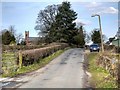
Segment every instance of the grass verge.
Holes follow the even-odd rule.
[[[63,50],[60,50],[47,57],[43,59],[41,59],[40,58],[39,63],[35,63],[31,65],[27,66],[22,66],[19,70],[18,68],[17,72],[13,72],[8,75],[4,74],[3,73],[2,77],[13,77],[18,75],[27,73],[33,71],[34,71],[44,66],[54,59],[55,58],[59,56],[61,54],[69,48],[67,48]]]
[[[117,88],[117,85],[115,79],[110,75],[108,71],[103,68],[98,66],[96,63],[96,61],[99,56],[99,54],[97,53],[89,53],[87,56],[89,62],[88,71],[90,72],[92,76],[90,80],[90,83],[93,88]]]

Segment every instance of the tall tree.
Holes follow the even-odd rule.
[[[19,44],[20,44],[20,41],[22,41],[23,37],[22,33],[18,33],[20,34],[17,34],[16,39],[16,43]]]
[[[73,38],[74,35],[75,37],[75,30],[74,32],[76,24],[75,22],[72,22],[78,18],[76,17],[77,15],[75,11],[71,9],[71,5],[70,2],[62,2],[62,6],[61,4],[58,8],[58,13],[55,18],[56,20],[55,24],[53,25],[56,30],[55,29],[56,33],[56,36],[58,40],[63,39],[69,43],[71,43],[71,42]]]
[[[15,27],[14,25],[10,25],[8,30],[10,31],[8,32],[12,33],[10,34],[16,36],[16,32]]]
[[[92,38],[93,43],[95,43],[100,44],[101,42],[100,31],[98,29],[94,29],[92,32],[91,38]]]
[[[8,29],[11,35],[11,39],[12,43],[15,43],[16,42],[17,36],[16,32],[15,27],[14,25],[10,25]]]
[[[40,10],[40,13],[39,11],[36,23],[38,25],[35,26],[35,30],[39,30],[39,34],[38,32],[39,36],[44,36],[48,35],[48,34],[50,31],[51,26],[54,21],[55,23],[55,17],[57,14],[58,9],[58,5],[48,5],[47,8],[46,6],[44,10]]]

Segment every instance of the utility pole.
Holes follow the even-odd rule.
[[[90,17],[93,17],[98,16],[99,22],[100,31],[101,43],[101,48],[102,54],[104,52],[103,39],[102,33],[101,20],[100,16],[101,15],[95,14]]]

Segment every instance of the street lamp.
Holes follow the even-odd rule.
[[[98,16],[100,29],[101,42],[101,49],[103,53],[104,51],[103,40],[102,33],[101,22],[100,15],[96,14],[95,14],[90,17],[93,17]]]

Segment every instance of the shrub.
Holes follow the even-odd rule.
[[[120,47],[115,47],[115,52],[120,53]]]
[[[11,46],[7,45],[3,45],[2,48],[3,53],[5,51],[14,51],[23,50],[27,50],[39,48],[43,47],[45,46],[39,45],[33,45],[35,46],[31,45],[30,46],[22,45],[17,45]]]
[[[50,55],[58,50],[59,50],[63,49],[69,45],[66,44],[62,44],[60,45],[56,45],[48,47],[41,48],[37,49],[28,50],[22,51],[22,59],[23,57],[22,63],[23,61],[22,65],[26,66],[31,64],[39,62],[40,59],[43,58],[44,58]]]
[[[115,53],[120,53],[120,47],[119,47],[112,45],[104,45],[104,49],[108,51],[117,52]]]
[[[110,50],[115,49],[115,46],[113,45],[104,45],[104,49],[106,50]]]

